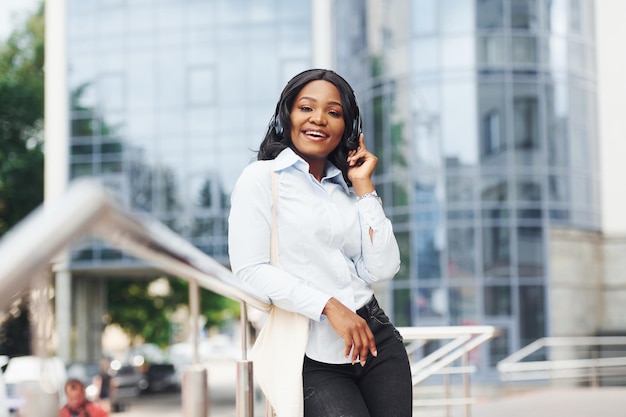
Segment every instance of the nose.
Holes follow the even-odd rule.
[[[312,112],[311,111],[310,120],[311,122],[318,125],[326,125],[327,120],[326,119],[325,114],[323,110],[316,110]]]

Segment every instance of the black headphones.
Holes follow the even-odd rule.
[[[356,144],[358,144],[359,137],[362,132],[362,122],[360,114],[359,105],[355,94],[356,112],[356,116],[352,124],[352,128],[351,135],[347,139],[348,144],[355,144],[354,148],[356,149]],[[272,117],[270,121],[270,129],[272,126],[277,136],[281,136],[284,131],[283,127],[280,121],[279,113],[282,106],[282,102],[278,104],[276,112]]]

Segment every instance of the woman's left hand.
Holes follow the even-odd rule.
[[[378,162],[378,158],[373,154],[367,150],[364,141],[364,137],[362,133],[359,138],[359,145],[357,149],[349,152],[347,161],[349,166],[347,174],[349,179],[355,186],[360,183],[371,183],[371,178],[376,166]]]

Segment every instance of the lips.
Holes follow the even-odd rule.
[[[329,137],[329,135],[323,131],[313,129],[303,130],[303,134],[308,137],[314,140],[320,140],[325,139]]]

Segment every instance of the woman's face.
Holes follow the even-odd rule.
[[[343,135],[345,126],[341,101],[338,89],[332,83],[322,80],[315,80],[305,85],[297,95],[290,113],[291,132],[291,139],[294,147],[294,151],[310,164],[315,160],[321,159],[325,160],[330,153],[340,144]]]

